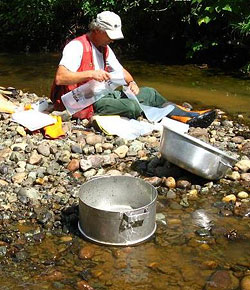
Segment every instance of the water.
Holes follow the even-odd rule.
[[[232,271],[240,279],[242,274],[250,265],[249,219],[221,216],[216,208],[212,206],[215,196],[204,196],[197,202],[193,202],[189,208],[178,210],[172,209],[165,204],[163,196],[159,196],[158,211],[166,216],[167,224],[159,223],[155,234],[148,242],[132,247],[116,247],[96,245],[85,241],[77,235],[58,235],[54,233],[47,233],[41,241],[29,241],[24,248],[28,255],[26,260],[15,262],[6,258],[6,265],[1,270],[1,290],[70,289],[84,289],[76,286],[84,278],[94,289],[127,290],[141,289],[180,290],[203,290],[206,282],[214,271],[224,269]],[[34,228],[34,226],[18,224],[17,229],[28,237]],[[227,234],[237,229],[238,238],[228,239]],[[81,248],[84,248],[86,257],[85,259],[79,257]],[[23,245],[25,239],[21,237],[17,244]],[[212,231],[207,231],[207,221],[212,227]],[[197,206],[203,209],[195,211]]]
[[[239,280],[250,266],[249,218],[223,215],[213,204],[222,198],[223,192],[219,197],[212,194],[201,195],[198,201],[190,201],[189,208],[173,209],[171,202],[161,195],[157,202],[157,212],[164,215],[166,222],[159,221],[156,232],[148,242],[132,247],[112,247],[97,245],[87,242],[80,236],[74,233],[64,234],[44,231],[39,238],[34,239],[37,228],[35,224],[26,224],[18,223],[12,226],[20,235],[20,239],[9,250],[8,254],[4,257],[0,257],[0,290],[71,289],[91,289],[80,285],[82,279],[86,280],[95,290],[142,290],[156,289],[163,290],[203,290],[206,282],[214,271],[222,269],[232,271]],[[241,113],[249,119],[250,105],[249,99],[250,87],[250,81],[236,78],[219,73],[215,73],[192,66],[157,66],[140,62],[126,62],[127,67],[134,75],[139,85],[153,86],[170,100],[180,103],[186,100],[196,107],[218,107],[234,115]],[[12,86],[27,91],[34,92],[41,96],[48,96],[53,77],[59,58],[57,54],[15,56],[1,54],[0,59],[0,86]],[[79,252],[83,248],[89,254],[87,258],[80,258]],[[16,250],[20,254],[18,262],[14,259]],[[0,242],[0,248],[4,246],[4,242]]]
[[[185,101],[189,102],[196,108],[204,108],[213,107],[220,108],[234,116],[240,113],[249,121],[250,117],[250,80],[231,76],[222,72],[204,68],[204,69],[191,65],[180,66],[176,65],[169,66],[149,64],[138,61],[124,61],[123,64],[133,75],[139,86],[150,86],[155,88],[170,101],[180,104]],[[60,58],[60,54],[44,54],[18,55],[0,54],[0,86],[12,86],[25,91],[34,92],[40,96],[49,96],[51,84]]]

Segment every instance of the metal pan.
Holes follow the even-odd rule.
[[[80,189],[79,199],[79,230],[88,240],[98,243],[108,245],[124,246],[137,244],[145,241],[154,234],[156,227],[155,217],[156,215],[156,208],[157,190],[150,184],[139,178],[124,176],[109,176],[95,178],[83,184]]]
[[[207,179],[212,180],[216,180],[222,178],[225,174],[228,169],[232,167],[238,160],[232,157],[220,150],[198,139],[188,135],[187,133],[175,132],[174,129],[163,125],[163,132],[161,137],[160,150],[162,156],[172,163],[192,173]]]

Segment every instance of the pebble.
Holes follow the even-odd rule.
[[[42,143],[39,145],[38,145],[37,149],[38,153],[39,153],[44,156],[47,157],[50,155],[50,148],[49,144],[48,144],[44,142]]]
[[[241,283],[241,290],[250,290],[250,275],[243,277],[243,280],[242,278],[240,285]]]
[[[21,184],[24,180],[26,178],[27,174],[26,172],[19,172],[21,173],[16,173],[16,174],[12,176],[12,182],[14,183]]]
[[[189,181],[185,180],[178,180],[176,184],[176,187],[183,189],[190,189],[191,187],[191,183]]]
[[[198,191],[195,189],[191,189],[193,190],[188,191],[187,196],[189,201],[190,200],[197,200],[198,198]]]
[[[228,195],[224,197],[223,197],[222,201],[227,203],[231,202],[235,202],[236,200],[236,196],[233,194],[229,194],[231,195]]]
[[[239,286],[239,280],[231,273],[233,272],[222,270],[218,270],[210,277],[209,281],[207,281],[205,288],[207,290],[233,290],[238,288]]]
[[[39,164],[42,160],[42,156],[37,153],[37,151],[33,151],[30,156],[28,160],[28,161],[31,165],[35,165]]]
[[[238,171],[234,171],[230,172],[229,170],[229,173],[227,173],[226,177],[232,180],[237,181],[235,180],[240,180],[241,178],[241,176],[239,172]]]
[[[155,176],[155,177],[148,178],[144,178],[144,180],[154,186],[159,186],[160,185],[162,180],[161,179],[161,178]]]
[[[73,172],[79,169],[80,167],[80,161],[77,159],[72,159],[67,166],[67,169],[72,172]]]
[[[89,135],[86,137],[86,143],[89,145],[94,145],[98,143],[103,143],[103,137],[99,135],[93,134]]]
[[[176,197],[176,193],[174,191],[170,190],[167,192],[166,198],[167,196],[167,199],[175,199]]]
[[[119,158],[124,158],[127,154],[129,149],[127,145],[121,145],[123,146],[119,146],[116,150],[115,148],[114,153],[118,155]]]
[[[94,246],[85,246],[81,248],[79,252],[79,258],[82,259],[89,259],[93,258],[93,257],[95,253],[95,251]]]
[[[164,177],[163,180],[163,184],[164,182],[165,186],[171,189],[172,188],[176,188],[176,182],[174,178],[172,177]]]
[[[243,199],[247,199],[249,195],[248,194],[247,192],[242,191],[238,193],[237,196],[238,198]]]
[[[243,181],[250,182],[250,173],[242,173],[241,176],[241,178]]]
[[[245,173],[246,172],[250,169],[250,160],[241,160],[234,165],[239,168],[241,171]]]

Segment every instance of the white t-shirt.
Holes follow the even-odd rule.
[[[69,70],[73,72],[76,72],[80,66],[84,51],[83,50],[83,46],[81,42],[77,40],[75,40],[70,42],[65,46],[61,60],[59,64],[64,66]],[[108,46],[109,51],[108,56],[106,60],[106,64],[110,69],[112,71],[121,71],[122,69],[122,65],[120,64],[111,48]],[[93,59],[95,70],[102,69],[104,69],[104,65],[103,54],[95,47],[93,43],[91,43],[92,47],[93,57]]]

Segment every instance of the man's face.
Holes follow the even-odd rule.
[[[95,32],[96,34],[96,45],[99,46],[104,47],[108,45],[113,42],[113,40],[109,38],[109,37],[105,31],[97,31]]]

